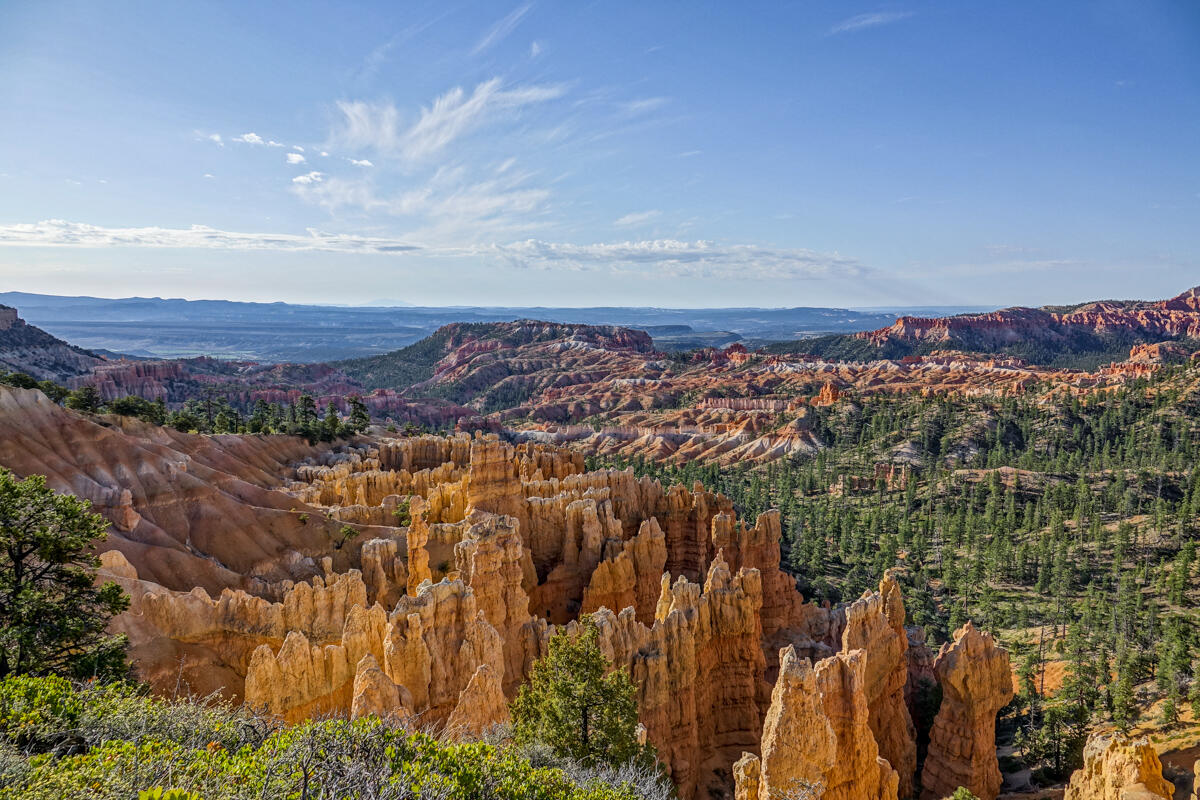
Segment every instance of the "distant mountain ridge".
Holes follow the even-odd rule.
[[[848,333],[886,326],[896,315],[871,309],[855,310],[816,307],[679,309],[648,307],[533,308],[507,307],[422,307],[326,306],[183,299],[63,297],[16,292],[0,293],[0,302],[20,308],[24,317],[54,335],[88,348],[153,358],[183,358],[203,355],[261,362],[309,362],[338,361],[387,353],[415,343],[450,323],[484,323],[534,319],[566,323],[663,329],[653,337],[659,349],[676,350],[741,342],[749,347],[829,333]],[[956,313],[967,308],[950,306],[939,313]]]
[[[1102,301],[1052,309],[1017,308],[947,318],[901,317],[890,325],[854,334],[790,342],[756,350],[740,344],[668,353],[650,333],[629,327],[535,320],[451,323],[413,344],[369,357],[312,363],[279,363],[210,358],[129,360],[97,357],[20,321],[13,309],[0,309],[0,366],[55,380],[70,387],[93,386],[105,403],[127,395],[164,400],[171,409],[203,397],[221,397],[245,414],[259,402],[294,404],[302,393],[311,395],[321,409],[331,403],[345,411],[348,397],[359,394],[375,420],[468,430],[506,430],[534,441],[569,442],[591,454],[683,458],[734,463],[771,460],[818,449],[822,430],[813,427],[806,410],[877,394],[1014,396],[1035,393],[1048,397],[1064,386],[1075,392],[1104,391],[1181,364],[1200,363],[1200,291],[1192,290],[1163,302]],[[657,334],[688,336],[681,327],[668,327]]]
[[[1157,301],[1092,301],[1070,306],[1014,307],[991,312],[939,317],[901,316],[888,326],[853,334],[820,337],[794,344],[781,344],[768,347],[771,352],[805,353],[823,357],[856,360],[894,359],[944,350],[1012,355],[1036,364],[1084,368],[1120,358],[1135,345],[1172,341],[1200,341],[1200,286],[1169,299]]]

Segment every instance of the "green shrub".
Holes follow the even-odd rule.
[[[21,748],[39,750],[54,744],[74,729],[83,710],[83,702],[67,680],[57,677],[40,678],[22,675],[9,677],[0,682],[0,737]]]
[[[161,787],[156,787],[152,789],[139,792],[138,796],[138,800],[204,800],[201,796],[192,792],[176,789],[164,789]]]
[[[447,744],[377,719],[313,721],[282,728],[241,708],[189,699],[163,702],[143,695],[128,685],[89,685],[79,688],[54,678],[16,678],[1,684],[9,726],[36,729],[41,736],[73,735],[83,753],[26,755],[10,746],[0,747],[0,800],[60,800],[68,798],[99,800],[249,800],[253,798],[370,798],[402,800],[639,800],[669,797],[653,770],[600,771],[554,765],[535,765],[514,748],[481,743]]]

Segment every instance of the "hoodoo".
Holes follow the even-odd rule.
[[[101,571],[131,594],[132,606],[113,625],[130,636],[136,668],[150,684],[168,692],[182,679],[193,691],[217,691],[290,721],[328,713],[406,717],[468,737],[505,721],[510,701],[555,631],[591,613],[610,663],[631,673],[648,740],[686,800],[732,791],[762,798],[798,781],[820,788],[820,797],[890,799],[910,795],[915,784],[915,736],[904,698],[908,672],[904,606],[893,575],[849,606],[829,609],[806,603],[780,564],[780,515],[768,511],[750,525],[736,518],[729,499],[699,487],[669,486],[619,470],[585,471],[579,454],[537,443],[508,444],[494,436],[413,437],[315,448],[296,440],[193,436],[137,424],[106,428],[24,391],[2,389],[0,398],[21,421],[0,456],[20,472],[45,471],[56,486],[91,496],[114,523]],[[927,793],[957,781],[992,799],[998,776],[991,732],[997,710],[1006,702],[1007,656],[969,624],[938,657],[935,673],[945,693],[925,768]],[[226,510],[219,518],[180,505],[179,487]],[[407,504],[406,526],[396,512]]]
[[[1101,735],[1089,740],[1084,750],[1084,765],[1072,775],[1063,800],[1169,800],[1174,797],[1175,787],[1163,778],[1161,761],[1153,748],[1146,740],[1135,741],[1119,735]]]
[[[922,774],[922,800],[938,800],[951,794],[959,787],[964,787],[983,800],[993,800],[1000,793],[1001,777],[996,758],[995,739],[995,716],[1014,696],[1008,653],[998,646],[990,634],[981,632],[969,622],[955,633],[954,641],[943,645],[933,668],[942,691],[942,704],[934,720],[927,757]]]

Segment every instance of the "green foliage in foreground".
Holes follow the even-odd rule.
[[[0,678],[15,674],[69,674],[77,677],[102,676],[119,677],[124,671],[125,637],[108,635],[105,628],[110,617],[125,610],[129,601],[114,582],[96,586],[94,574],[100,563],[93,546],[106,535],[108,521],[90,511],[90,503],[74,496],[56,494],[47,485],[45,476],[35,475],[22,480],[0,467]]]
[[[286,728],[228,704],[153,700],[124,685],[91,685],[76,689],[61,679],[22,678],[0,681],[0,800],[61,800],[65,798],[175,800],[248,800],[252,798],[443,800],[636,800],[645,797],[666,798],[665,791],[648,794],[636,775],[533,764],[514,748],[481,743],[452,744],[375,719],[314,721]]]

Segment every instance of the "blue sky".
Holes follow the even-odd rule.
[[[6,2],[0,4],[0,280],[6,289],[58,293],[354,303],[393,300],[422,304],[740,306],[1048,303],[1110,297],[1165,297],[1200,282],[1200,3],[1174,2],[687,3],[683,2],[361,3]]]

